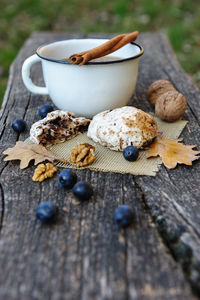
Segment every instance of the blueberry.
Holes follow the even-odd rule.
[[[116,222],[119,227],[123,227],[124,228],[133,223],[134,219],[134,212],[132,208],[130,206],[126,205],[122,205],[115,209],[114,216],[114,221]]]
[[[176,260],[178,261],[186,264],[186,263],[191,261],[192,255],[193,254],[192,250],[190,246],[181,241],[181,242],[176,243],[172,245],[171,244],[172,248],[173,254]]]
[[[13,121],[12,126],[13,130],[19,133],[23,132],[24,130],[25,132],[26,126],[26,122],[24,120],[20,119],[17,119]]]
[[[76,173],[69,169],[65,169],[59,174],[58,179],[58,183],[60,186],[61,187],[67,188],[69,189],[73,187],[77,181],[77,177]]]
[[[88,183],[83,181],[79,181],[79,182],[75,184],[73,188],[73,192],[76,198],[78,198],[80,200],[89,200],[89,199],[93,194],[93,190],[92,186]]]
[[[126,147],[123,151],[123,155],[126,160],[131,161],[136,161],[138,157],[139,153],[138,149],[136,147],[132,146],[130,146]]]
[[[55,205],[50,202],[41,202],[38,206],[36,210],[36,215],[39,220],[44,223],[46,223],[50,222],[55,221],[56,218],[58,213],[58,209]]]
[[[54,110],[52,106],[50,104],[46,104],[42,106],[38,109],[38,113],[40,117],[45,118],[49,112],[52,112]]]

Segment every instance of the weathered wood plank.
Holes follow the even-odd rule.
[[[9,170],[12,176],[12,181],[7,182],[3,172],[2,177],[6,199],[6,207],[3,226],[1,233],[2,246],[0,257],[3,279],[0,274],[2,284],[1,291],[3,299],[15,299],[16,292],[20,299],[27,299],[32,292],[35,299],[45,299],[52,295],[52,299],[106,299],[134,299],[138,298],[151,299],[172,299],[172,292],[174,299],[189,299],[191,296],[180,270],[166,251],[161,242],[156,229],[142,206],[141,194],[137,190],[133,181],[129,176],[118,175],[113,178],[113,174],[100,174],[85,172],[78,172],[80,179],[86,179],[98,188],[94,202],[86,203],[82,206],[75,206],[70,203],[71,193],[69,196],[57,186],[56,178],[42,184],[30,185],[31,170],[24,171],[16,170],[16,166],[10,166]],[[65,210],[61,215],[60,222],[54,226],[48,227],[41,226],[35,219],[34,210],[39,202],[47,199],[59,205],[61,211],[64,206]],[[136,226],[120,234],[112,221],[113,209],[122,202],[134,204],[137,215]],[[23,183],[19,178],[23,178]],[[110,185],[105,185],[106,181]]]
[[[200,195],[199,188],[200,179],[199,176],[200,163],[198,161],[194,163],[193,167],[179,166],[174,170],[167,170],[162,166],[161,170],[156,178],[140,177],[135,179],[144,193],[145,202],[151,210],[152,214],[154,218],[161,215],[172,223],[179,224],[185,227],[186,232],[182,234],[178,243],[181,248],[183,242],[192,249],[192,256],[187,266],[187,272],[190,279],[197,289],[199,289],[199,283],[198,276],[193,275],[200,272],[196,266],[199,260],[199,253],[200,246],[199,242],[200,234],[199,226],[200,222],[200,210],[198,200]],[[167,40],[158,35],[152,35],[151,39],[142,41],[144,48],[148,50],[149,55],[144,58],[137,87],[136,96],[131,102],[142,108],[147,107],[146,92],[148,86],[153,81],[161,78],[170,80],[180,92],[184,94],[188,102],[189,107],[183,117],[189,121],[182,135],[185,143],[199,145],[200,133],[199,122],[196,121],[200,119],[200,110],[198,104],[200,100],[200,93],[194,86],[191,81],[184,73],[178,64],[173,58],[171,50]],[[176,251],[177,246],[172,243],[170,247],[172,251]],[[187,255],[183,260],[183,265],[187,260]],[[156,69],[152,73],[152,67]],[[145,89],[143,83],[147,84]],[[158,42],[162,39],[162,43]],[[150,78],[147,74],[151,74]]]
[[[175,255],[175,251],[182,241],[192,249],[189,261],[186,266],[188,277],[197,288],[198,286],[198,272],[194,273],[199,251],[199,231],[198,182],[197,173],[199,166],[198,161],[192,168],[180,166],[176,170],[168,172],[163,166],[157,177],[134,177],[130,175],[91,172],[87,170],[77,172],[80,179],[90,181],[95,188],[95,198],[90,202],[77,207],[71,203],[73,195],[58,188],[56,177],[40,184],[31,182],[33,167],[23,171],[19,170],[16,163],[1,162],[1,179],[3,191],[3,221],[0,236],[0,262],[2,271],[0,275],[0,297],[6,299],[82,299],[194,299],[180,266],[173,258],[170,251]],[[192,94],[193,98],[185,116],[189,120],[189,124],[183,135],[187,143],[198,143],[199,129],[196,119],[199,115],[194,106],[199,98],[199,92],[192,93],[194,87],[176,63],[168,44],[159,34],[141,34],[141,42],[146,50],[141,62],[137,88],[131,103],[147,111],[152,109],[146,99],[146,91],[150,83],[154,80],[162,78],[170,79],[189,99]],[[40,44],[55,40],[72,37],[75,35],[40,33],[32,36],[25,44],[12,67],[10,83],[2,110],[0,133],[1,137],[1,151],[7,147],[13,145],[18,139],[23,140],[28,136],[28,131],[19,136],[12,131],[10,124],[14,118],[24,118],[29,126],[38,119],[37,112],[38,106],[50,101],[47,97],[32,95],[25,88],[21,80],[21,66],[26,57],[30,56]],[[42,226],[35,220],[34,211],[38,203],[47,199],[57,204],[61,211],[58,223],[51,226]],[[133,205],[137,216],[135,225],[124,232],[119,232],[112,221],[113,211],[121,202]],[[178,224],[187,228],[187,232],[183,233],[177,244],[166,239],[166,234],[172,224]],[[33,78],[38,83],[42,82],[40,67],[36,66],[33,70]],[[175,257],[185,266],[186,258]],[[167,220],[163,231],[163,225],[161,217]],[[163,245],[162,238],[167,246]]]

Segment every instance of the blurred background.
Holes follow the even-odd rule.
[[[115,33],[130,32],[138,29],[140,32],[160,30],[167,35],[180,63],[187,73],[191,75],[196,84],[200,87],[200,4],[199,0],[115,0],[15,0],[0,0],[0,101],[2,101],[6,87],[9,71],[9,67],[26,39],[32,32],[41,30],[70,32],[93,33]]]

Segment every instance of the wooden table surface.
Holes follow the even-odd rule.
[[[95,192],[93,200],[78,206],[72,204],[73,194],[58,187],[56,176],[52,179],[39,183],[32,182],[33,166],[21,171],[18,162],[4,162],[1,157],[0,226],[0,300],[27,300],[31,299],[72,300],[84,299],[89,300],[112,299],[116,300],[145,299],[196,299],[200,293],[200,202],[199,183],[200,165],[199,161],[194,162],[192,167],[180,165],[175,170],[169,170],[162,166],[156,177],[124,175],[111,173],[92,172],[88,170],[77,170],[79,179],[86,180],[93,185]],[[136,90],[131,100],[130,104],[149,112],[152,108],[146,98],[147,87],[154,81],[160,79],[170,80],[178,90],[184,94],[188,102],[188,108],[184,116],[188,123],[181,136],[186,144],[199,144],[200,136],[199,124],[200,116],[200,93],[180,67],[165,37],[158,33],[141,34],[138,42],[145,48],[145,54],[140,58],[139,75]],[[51,101],[48,97],[31,94],[25,87],[21,78],[21,67],[24,60],[33,53],[39,45],[51,41],[82,36],[78,34],[65,34],[41,32],[32,35],[26,42],[11,67],[9,81],[2,108],[0,132],[1,142],[0,147],[1,152],[7,148],[14,145],[17,140],[25,140],[29,135],[29,130],[19,135],[12,130],[11,124],[14,119],[20,118],[25,120],[29,127],[39,118],[37,114],[38,107]],[[52,226],[43,226],[35,217],[35,209],[40,202],[49,200],[57,204],[60,210],[59,221]],[[123,231],[119,231],[113,221],[113,210],[123,203],[132,205],[136,213],[135,225]],[[36,64],[32,71],[32,77],[38,85],[43,82],[40,64]]]

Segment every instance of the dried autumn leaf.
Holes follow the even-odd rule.
[[[49,150],[47,150],[44,146],[36,144],[27,144],[21,141],[18,141],[14,147],[6,149],[3,153],[3,154],[8,156],[4,158],[4,161],[16,160],[20,160],[20,169],[22,169],[26,168],[29,164],[32,159],[36,162],[34,164],[36,165],[46,160],[51,162],[56,161],[60,161],[65,162],[65,160],[57,157]]]
[[[147,158],[158,156],[160,156],[161,157],[164,164],[167,168],[172,169],[176,167],[177,163],[182,164],[188,165],[192,165],[192,161],[199,159],[199,156],[196,155],[200,153],[200,151],[195,151],[191,148],[197,147],[194,145],[185,145],[181,143],[181,139],[174,140],[168,139],[162,139],[162,136],[158,136],[153,144],[150,145],[150,147],[149,151],[147,155]]]

